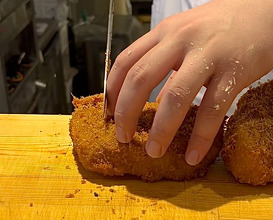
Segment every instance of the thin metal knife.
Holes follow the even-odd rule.
[[[106,54],[105,64],[104,83],[104,88],[103,107],[103,114],[104,120],[107,116],[107,93],[107,79],[109,74],[111,63],[110,55],[111,55],[112,36],[113,21],[114,13],[114,0],[110,0],[109,10],[108,23],[107,40],[106,51],[105,56]]]

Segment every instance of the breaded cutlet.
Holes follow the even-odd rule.
[[[227,124],[227,130],[224,136],[224,144],[222,154],[223,159],[227,168],[235,177],[240,182],[255,185],[264,185],[269,182],[273,182],[273,80],[268,82],[250,90],[241,97],[237,105],[237,108],[233,116],[230,117]]]
[[[79,99],[74,97],[73,103],[75,107],[70,124],[70,134],[75,149],[83,166],[88,170],[110,176],[121,176],[128,174],[137,176],[144,180],[152,182],[163,179],[180,181],[193,179],[199,177],[203,177],[207,172],[208,167],[214,162],[221,149],[223,141],[223,126],[219,131],[210,150],[201,163],[195,166],[188,165],[185,160],[185,152],[193,127],[197,110],[197,106],[192,106],[189,111],[184,121],[177,132],[169,148],[166,153],[162,158],[154,159],[148,156],[144,148],[147,140],[148,136],[158,104],[156,103],[146,103],[141,116],[139,120],[136,133],[132,142],[128,144],[119,143],[116,139],[115,132],[115,125],[113,120],[105,121],[102,116],[103,102],[103,96],[101,94]]]

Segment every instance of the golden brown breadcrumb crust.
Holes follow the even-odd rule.
[[[237,108],[233,116],[231,116],[227,124],[227,130],[224,136],[224,144],[222,152],[222,156],[226,166],[236,178],[238,180],[242,183],[246,183],[254,185],[264,185],[268,182],[273,182],[273,80],[268,82],[259,86],[259,87],[250,89],[247,93],[242,96],[237,104]]]
[[[80,99],[74,98],[73,103],[76,109],[72,116],[70,123],[70,134],[75,149],[83,166],[88,170],[111,176],[122,176],[126,174],[131,174],[140,177],[144,180],[151,181],[155,181],[163,179],[174,180],[189,180],[198,177],[202,177],[206,174],[208,166],[212,163],[218,155],[222,145],[223,133],[223,129],[220,130],[209,152],[203,161],[198,166],[191,166],[187,164],[184,157],[188,141],[191,133],[195,118],[197,107],[195,106],[190,109],[183,123],[179,129],[166,154],[161,159],[154,159],[148,156],[144,149],[148,136],[148,132],[151,127],[155,112],[158,104],[154,103],[147,103],[139,120],[136,133],[132,142],[128,144],[119,143],[116,139],[115,134],[115,126],[112,120],[105,122],[102,117],[103,99],[103,95],[96,95]]]

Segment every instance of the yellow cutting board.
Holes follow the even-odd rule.
[[[237,183],[225,169],[221,161],[216,162],[210,169],[208,175],[203,179],[199,179],[189,182],[177,182],[165,181],[153,183],[147,183],[130,176],[112,178],[85,171],[74,156],[72,143],[69,136],[68,127],[70,116],[52,115],[0,115],[0,219],[106,219],[218,219],[273,219],[273,184],[261,187],[255,187]]]

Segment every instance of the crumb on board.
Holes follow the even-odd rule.
[[[109,203],[110,201],[111,200],[106,200],[106,203]]]
[[[78,194],[76,193],[80,192],[80,189],[75,189],[74,194]]]
[[[112,208],[112,213],[115,214],[116,214],[115,210],[116,209]]]
[[[96,192],[94,192],[94,196],[97,197],[99,197],[99,194]]]
[[[69,165],[68,166],[67,164],[66,169],[71,169]]]
[[[64,197],[66,198],[75,198],[75,195],[73,194],[69,194]]]
[[[142,213],[143,215],[146,214],[146,210],[142,210]]]
[[[33,203],[32,202],[29,204],[31,208],[32,206],[33,208]]]
[[[86,184],[86,180],[84,179],[82,179],[81,182],[81,184]]]
[[[136,200],[136,197],[131,195],[126,195],[126,197],[132,200]]]
[[[90,190],[90,194],[91,193],[94,191]]]
[[[115,193],[116,191],[114,189],[110,188],[109,190],[111,193]]]
[[[46,170],[50,170],[52,168],[49,167],[45,167],[42,169]]]
[[[55,156],[55,158],[58,158],[58,156]]]

